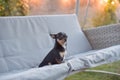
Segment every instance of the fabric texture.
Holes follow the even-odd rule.
[[[112,25],[101,26],[97,28],[92,29],[84,30],[84,32],[86,35],[86,36],[88,39],[90,43],[94,50],[95,49],[101,49],[112,46],[120,44],[120,24],[110,24]]]
[[[71,69],[75,71],[76,70],[84,70],[85,69],[94,67],[104,64],[112,63],[112,62],[120,60],[120,45],[116,45],[116,46],[109,47],[104,49],[99,50],[90,52],[87,53],[82,56],[79,54],[73,58],[69,60],[68,59],[68,63],[71,65]]]
[[[66,63],[62,63],[64,64],[57,65],[47,66],[39,68],[35,67],[37,68],[33,68],[25,70],[15,71],[13,72],[0,75],[0,79],[3,80],[63,80],[66,76],[68,74],[69,68]]]

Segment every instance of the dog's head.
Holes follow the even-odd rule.
[[[50,35],[52,38],[57,40],[60,44],[65,45],[63,44],[67,41],[67,37],[66,33],[62,32],[60,32],[56,34],[50,34]]]

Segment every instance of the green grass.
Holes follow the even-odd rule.
[[[66,78],[65,80],[120,80],[120,76],[113,75],[100,73],[88,72],[80,72],[78,73],[77,73]],[[99,66],[100,67],[91,68],[91,70],[98,70],[111,71],[116,73],[120,73],[120,61],[112,63]]]

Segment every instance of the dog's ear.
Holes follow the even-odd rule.
[[[56,39],[57,34],[50,34],[50,36],[54,39]]]

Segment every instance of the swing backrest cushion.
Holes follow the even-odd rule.
[[[25,16],[7,17],[0,17],[0,73],[16,70],[24,69],[28,69],[36,66],[39,65],[39,64],[52,48],[54,45],[54,41],[50,36],[49,34],[53,33],[64,32],[68,35],[67,46],[67,57],[70,56],[91,50],[92,49],[89,43],[81,29],[76,16],[75,14],[72,14],[68,15],[53,15],[35,16]]]

